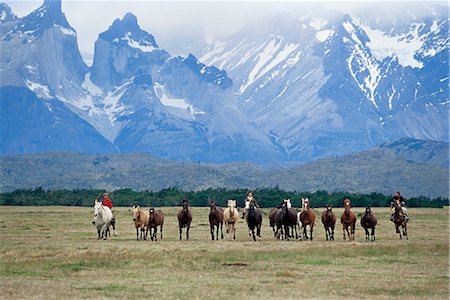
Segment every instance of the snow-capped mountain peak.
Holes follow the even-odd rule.
[[[0,3],[0,24],[6,22],[14,21],[17,17],[12,11],[10,7],[6,4],[4,3]]]
[[[101,33],[99,37],[105,41],[109,41],[115,43],[124,43],[133,48],[139,49],[145,52],[150,52],[158,48],[158,46],[153,36],[140,28],[138,24],[136,16],[131,13],[127,13],[122,19],[116,19],[106,32]]]
[[[61,0],[45,0],[43,4],[39,8],[23,18],[21,23],[13,31],[18,31],[32,35],[36,36],[41,34],[45,30],[54,26],[60,28],[64,32],[71,35],[75,35],[75,31],[69,24],[64,14],[61,9]]]

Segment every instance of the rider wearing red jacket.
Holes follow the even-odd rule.
[[[109,193],[104,193],[103,195],[104,199],[102,201],[102,205],[105,206],[110,207],[108,208],[112,209],[113,205],[112,201],[109,199],[108,194]]]

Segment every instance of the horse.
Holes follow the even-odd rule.
[[[322,212],[321,219],[324,226],[326,236],[326,240],[334,240],[334,231],[336,220],[336,216],[332,210],[332,205],[328,204],[325,210]]]
[[[393,221],[395,225],[396,233],[398,233],[400,238],[401,240],[402,238],[402,232],[408,241],[407,230],[407,222],[406,217],[402,208],[399,203],[400,202],[396,200],[395,202],[394,200],[394,214]],[[399,229],[400,225],[402,228],[401,232]]]
[[[369,235],[370,237],[370,241],[375,241],[375,227],[377,224],[377,220],[376,216],[372,213],[370,208],[371,207],[367,206],[365,211],[361,218],[360,222],[365,231],[366,241],[369,241]],[[371,230],[371,234],[369,234],[369,227]]]
[[[313,240],[313,231],[315,220],[315,215],[314,211],[310,208],[309,199],[307,198],[302,198],[302,209],[300,215],[300,220],[302,224],[304,237],[307,241],[307,239]],[[308,234],[307,230],[309,226],[309,229],[310,235],[308,238]]]
[[[235,239],[235,230],[236,232],[235,225],[239,218],[239,213],[237,209],[236,208],[236,200],[233,200],[229,199],[227,205],[228,203],[228,207],[225,209],[224,214],[224,220],[226,228],[226,231],[229,239]]]
[[[351,205],[350,200],[345,198],[344,203],[344,211],[341,217],[341,223],[343,227],[343,239],[346,240],[346,231],[350,241],[353,240],[354,242],[355,238],[355,229],[356,217],[353,212],[350,211]],[[349,232],[349,228],[350,226],[350,230]]]
[[[109,226],[111,222],[112,217],[112,213],[109,207],[103,206],[102,201],[99,201],[95,200],[94,205],[94,222],[98,232],[98,239],[104,238],[102,239],[106,240],[107,238],[107,234],[109,230]]]
[[[216,204],[217,203],[213,200],[209,202],[210,209],[209,218],[209,219],[211,235],[211,239],[214,240],[214,231],[215,227],[217,227],[216,232],[216,240],[218,240],[219,234],[219,228],[220,226],[221,235],[221,239],[223,239],[223,232],[222,230],[223,228],[224,212],[222,208],[217,208]]]
[[[277,238],[281,237],[287,240],[294,236],[294,228],[295,230],[295,235],[298,240],[297,223],[297,214],[296,210],[292,207],[290,199],[284,199],[281,208],[278,208],[274,215],[276,215],[271,217],[275,219],[275,223],[277,226],[277,230],[273,232]],[[270,221],[270,214],[269,219]],[[292,230],[292,235],[291,233]]]
[[[160,227],[160,238],[163,239],[163,233],[164,215],[162,211],[160,210],[156,210],[152,207],[150,208],[149,209],[149,215],[148,228],[151,240],[154,241],[158,240],[157,239],[157,229],[159,225]]]
[[[133,206],[132,215],[136,230],[136,240],[146,240],[148,232],[149,214],[149,212],[139,207],[141,206]]]
[[[177,215],[179,226],[179,237],[180,241],[182,238],[182,228],[186,227],[186,240],[190,239],[189,238],[189,231],[192,220],[192,214],[189,208],[189,205],[188,200],[183,200],[183,208],[178,211]]]
[[[249,235],[252,236],[254,241],[256,241],[255,230],[256,228],[256,234],[260,239],[261,237],[261,233],[262,215],[260,210],[256,209],[253,203],[248,203],[246,206],[248,205],[247,209],[247,213],[245,217],[247,222],[247,224],[249,231]]]
[[[277,235],[275,228],[276,224],[276,217],[278,210],[278,208],[273,208],[269,213],[268,218],[269,216],[269,224],[273,231],[274,237],[278,236]]]

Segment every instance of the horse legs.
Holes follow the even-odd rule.
[[[309,225],[303,224],[303,231],[304,239],[307,240],[308,240],[307,227]]]
[[[346,240],[346,229],[345,225],[342,226],[343,230],[343,240]]]
[[[102,238],[105,240],[107,240],[107,224],[104,224],[102,227],[101,232]]]
[[[163,237],[163,224],[161,224],[160,227],[160,238],[162,241]]]
[[[153,239],[151,240],[157,241],[157,230],[158,226],[155,226],[154,228],[153,235]]]
[[[114,236],[118,236],[117,235],[115,228],[115,219],[113,218],[110,224],[112,225],[114,233]]]
[[[211,239],[214,240],[214,225],[210,224],[210,229]]]
[[[395,224],[396,233],[400,234],[399,235],[399,238],[402,239],[402,234],[400,230],[399,229],[399,225],[397,223],[393,223]]]
[[[257,227],[257,235],[259,238],[260,240],[261,238],[261,225],[260,223]]]
[[[329,227],[328,226],[324,226],[326,237],[327,242],[329,239],[329,234],[330,236],[329,231]]]
[[[366,242],[369,241],[369,230],[368,229],[364,227],[365,232],[365,236]]]
[[[403,228],[403,234],[406,238],[408,241],[407,230],[407,226],[405,221]]]
[[[190,224],[187,225],[186,234],[186,240],[189,240],[189,234]]]
[[[223,235],[223,222],[220,223],[221,238],[223,241],[224,236]]]
[[[97,227],[98,235],[98,239],[101,239],[101,231],[99,227]]]
[[[314,224],[313,222],[310,226],[310,239],[312,242],[313,238],[313,230]]]
[[[331,228],[331,235],[330,240],[333,240],[334,242],[334,225],[332,225]]]
[[[371,236],[371,241],[375,241],[375,227],[372,227]]]
[[[289,225],[285,224],[284,227],[285,240],[288,240],[288,242],[290,238],[290,234]]]
[[[180,221],[179,224],[179,240],[182,240],[182,225]]]

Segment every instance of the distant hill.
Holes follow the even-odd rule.
[[[394,151],[398,155],[406,160],[421,163],[425,163],[436,166],[445,168],[449,168],[449,144],[447,143],[436,141],[432,141],[418,140],[410,138],[407,138],[388,143],[385,143],[380,146],[381,148],[390,149]]]
[[[449,193],[448,181],[449,177],[449,169],[402,158],[393,148],[385,147],[340,157],[325,158],[308,164],[291,167],[264,169],[252,163],[208,164],[166,160],[146,154],[129,154],[93,155],[58,152],[29,155],[6,156],[0,158],[0,191],[4,192],[21,188],[26,189],[40,187],[47,189],[66,189],[89,188],[113,190],[123,188],[130,188],[134,190],[150,190],[154,191],[175,186],[185,190],[197,190],[220,187],[229,188],[248,188],[277,187],[293,191],[314,191],[319,190],[357,192],[365,193],[378,192],[389,194],[398,189],[406,196],[448,197]],[[429,161],[434,164],[437,160],[430,153]]]

